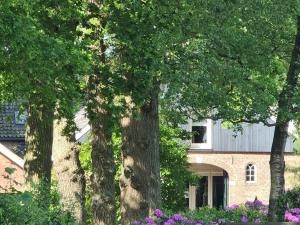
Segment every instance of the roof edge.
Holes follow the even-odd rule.
[[[1,153],[6,157],[22,168],[24,168],[24,160],[14,153],[9,149],[0,143],[0,153]]]
[[[91,128],[90,125],[86,125],[85,127],[81,129],[77,134],[76,132],[75,138],[77,142],[83,135],[84,135],[88,132],[89,132]]]

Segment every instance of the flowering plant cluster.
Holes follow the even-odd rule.
[[[267,213],[268,215],[267,205],[265,205],[259,200],[255,199],[254,201],[248,201],[244,204],[239,205],[235,204],[230,206],[223,209],[210,208],[206,207],[200,208],[194,211],[189,211],[185,213],[181,214],[170,214],[166,213],[159,209],[155,210],[152,217],[145,218],[144,221],[135,221],[132,225],[218,225],[223,224],[226,222],[241,222],[245,223],[248,222],[252,222],[259,223],[267,221]]]
[[[298,208],[293,208],[289,210],[286,210],[284,216],[284,220],[288,222],[300,222],[300,209]]]
[[[278,206],[279,208],[278,212],[280,216],[284,216],[283,217],[282,219],[287,222],[300,222],[300,187],[296,187],[296,188],[289,190],[286,191],[280,198],[278,202]]]

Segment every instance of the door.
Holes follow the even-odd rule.
[[[208,176],[204,176],[199,179],[198,184],[196,191],[196,208],[203,207],[208,205]]]
[[[224,176],[213,176],[213,193],[212,200],[213,205],[212,206],[216,208],[224,208]]]

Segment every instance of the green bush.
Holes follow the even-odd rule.
[[[52,187],[49,195],[47,189],[47,185],[40,184],[42,185],[34,185],[31,192],[17,192],[14,188],[10,188],[10,192],[0,194],[0,224],[3,225],[75,225],[75,221],[71,213],[63,210],[62,209],[59,203],[59,196],[56,190],[55,186]]]
[[[296,208],[300,208],[300,187],[296,187],[292,189],[287,191],[282,195],[280,197],[278,201],[278,215],[280,215],[282,220],[284,219],[283,217],[285,213],[285,211],[290,210]]]

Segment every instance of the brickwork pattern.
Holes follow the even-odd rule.
[[[7,189],[9,186],[10,188],[10,184],[9,180],[4,177],[4,176],[8,174],[5,172],[5,168],[7,167],[14,168],[17,170],[12,174],[11,178],[21,184],[25,183],[24,182],[24,170],[0,153],[0,186]],[[14,186],[17,190],[22,190],[22,186],[20,185]],[[0,189],[0,193],[1,193],[5,192],[1,187]]]
[[[270,153],[205,153],[197,152],[199,153],[188,153],[188,159],[191,164],[191,170],[195,170],[197,167],[198,173],[201,172],[201,164],[205,165],[209,164],[226,170],[229,176],[229,205],[237,203],[243,203],[247,200],[252,200],[257,197],[264,202],[268,203],[270,187],[270,171],[269,167]],[[285,157],[286,167],[285,180],[287,189],[289,189],[300,184],[300,157],[293,154],[286,154]],[[257,173],[256,182],[252,183],[247,183],[245,178],[246,172],[246,167],[249,162],[255,165]]]

